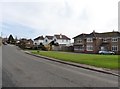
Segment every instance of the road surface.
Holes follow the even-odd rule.
[[[3,70],[3,75],[2,79],[3,87],[118,87],[118,77],[116,76],[102,73],[89,70],[68,65],[59,63],[44,59],[33,56],[26,54],[21,50],[18,47],[10,45],[6,45],[2,47],[2,59],[3,57],[2,64]]]

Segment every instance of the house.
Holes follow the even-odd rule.
[[[45,38],[42,36],[40,36],[34,39],[34,45],[37,44],[36,47],[41,43],[44,43],[42,44],[46,47],[49,47],[51,43],[53,44],[54,42],[54,45],[52,45],[53,50],[56,49],[56,50],[61,49],[61,47],[71,46],[71,40],[70,42],[71,39],[64,35],[60,34],[55,34],[54,36],[46,35]]]
[[[32,39],[29,39],[24,38],[20,39],[16,45],[20,47],[21,48],[25,49],[25,48],[29,49],[33,48],[33,43]]]
[[[59,44],[61,46],[70,46],[71,40],[70,42],[71,39],[64,35],[60,34],[61,35],[56,34],[55,36],[54,34],[53,40]]]
[[[48,45],[52,40],[53,42],[53,36],[47,36],[49,35],[45,36],[44,40],[43,41],[43,45]]]
[[[41,42],[43,45],[44,37],[42,36],[40,36],[34,39],[34,45],[37,44],[35,45],[40,45]]]
[[[58,44],[58,46],[54,45],[53,45],[52,49],[53,47],[53,50],[66,50],[70,45],[71,47],[71,39],[64,35],[60,34],[55,34],[53,37],[53,41]]]
[[[120,32],[115,31],[111,32],[98,33],[94,31],[92,33],[88,34],[84,34],[84,33],[77,36],[73,38],[74,40],[74,50],[75,52],[90,53],[98,53],[98,51],[102,50],[106,50],[113,51],[118,54],[119,54],[120,50]]]
[[[33,40],[31,39],[27,39],[26,44],[26,48],[29,48],[27,49],[32,48],[33,48]]]

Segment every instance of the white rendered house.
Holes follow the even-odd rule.
[[[40,45],[41,42],[43,45],[44,37],[42,36],[40,36],[34,39],[34,45],[37,44],[35,45]]]
[[[54,35],[53,40],[59,44],[61,46],[70,46],[71,44],[71,39],[64,35],[60,34],[61,35]]]

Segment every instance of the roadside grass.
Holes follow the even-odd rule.
[[[36,54],[37,54],[53,58],[65,61],[73,62],[83,64],[85,64],[97,67],[105,68],[114,69],[118,69],[119,65],[118,67],[118,59],[119,61],[118,55],[106,55],[92,54],[83,54],[75,53],[77,54],[73,53],[62,52],[50,51],[41,51],[37,52],[36,50],[32,50],[31,53]]]

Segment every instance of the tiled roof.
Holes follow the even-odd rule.
[[[99,33],[99,37],[115,37],[119,36],[120,38],[120,32],[116,32],[118,31],[114,32],[116,31],[112,32]]]
[[[83,38],[85,38],[88,34],[83,33],[74,37],[73,38],[73,39],[78,37]]]
[[[78,37],[82,38],[95,37],[115,37],[119,36],[120,38],[120,32],[115,31],[113,32],[109,32],[99,33],[93,32],[89,34],[81,34],[73,38],[73,39]]]
[[[49,39],[53,39],[53,36],[45,36]]]
[[[86,37],[97,37],[101,34],[99,33],[93,32],[91,33],[86,35]]]
[[[31,39],[27,39],[27,41],[29,41],[33,42],[33,40]]]
[[[66,36],[61,34],[59,35],[53,35],[58,39],[64,39],[69,40],[71,39]]]
[[[42,36],[40,36],[34,39],[35,40],[44,40],[44,37]]]

